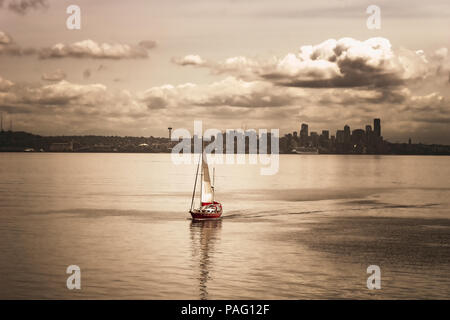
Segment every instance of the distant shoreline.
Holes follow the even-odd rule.
[[[4,131],[0,133],[0,152],[29,152],[33,153],[40,152],[69,153],[171,153],[172,148],[179,142],[172,141],[167,138],[158,137],[104,136],[40,136],[25,132]],[[319,147],[315,148],[306,148],[309,152],[299,149],[291,149],[285,138],[281,137],[279,140],[279,154],[294,154],[299,156],[308,154],[371,155],[450,155],[450,146],[434,144],[392,143],[384,140],[381,145],[383,147],[369,150],[362,148],[357,149],[347,148],[342,148],[334,150]],[[234,154],[244,154],[235,148]],[[247,147],[245,154],[250,153]],[[223,152],[225,155],[225,144]],[[268,152],[270,155],[270,146]]]
[[[10,153],[43,154],[106,154],[171,154],[171,152],[133,152],[119,151],[115,152],[109,151],[50,151],[42,151],[44,152],[36,151],[14,151],[0,150],[0,154]],[[301,157],[304,156],[325,156],[329,155],[350,156],[450,156],[450,152],[449,154],[396,154],[392,153],[386,154],[368,154],[350,153],[346,154],[342,153],[328,153],[306,154],[284,153],[279,153],[279,155],[288,155]],[[188,153],[194,155],[200,153]],[[234,153],[235,155],[240,153]],[[248,153],[245,154],[248,155]]]

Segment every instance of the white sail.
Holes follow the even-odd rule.
[[[202,183],[201,202],[204,203],[212,203],[213,201],[213,190],[212,190],[210,177],[208,165],[206,155],[204,151],[203,153],[202,160]]]

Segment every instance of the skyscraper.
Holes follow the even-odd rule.
[[[345,125],[344,128],[344,143],[348,144],[349,143],[350,143],[351,136],[350,127],[347,125]]]
[[[311,138],[311,142],[312,146],[317,147],[319,143],[319,136],[317,132],[311,132],[310,136]]]
[[[306,145],[308,141],[308,124],[304,124],[304,122],[301,126],[300,135],[300,142],[302,146]]]
[[[365,129],[366,139],[366,144],[369,146],[371,146],[373,143],[374,138],[373,137],[374,134],[372,130],[372,126],[370,125],[366,125]]]
[[[319,142],[320,146],[324,147],[328,147],[329,145],[329,131],[327,130],[322,130],[322,132],[320,136],[319,137]]]
[[[344,143],[344,131],[342,130],[337,130],[336,133],[336,142],[339,143]]]
[[[374,121],[374,132],[376,137],[380,137],[381,135],[381,125],[380,120],[379,118],[375,118]]]
[[[304,122],[301,126],[300,135],[300,137],[304,138],[308,137],[308,124],[304,124]]]

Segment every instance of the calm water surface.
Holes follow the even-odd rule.
[[[196,165],[173,165],[168,154],[48,154],[0,153],[0,298],[98,299],[309,299],[338,298],[450,298],[450,157],[299,155],[280,156],[280,172],[273,176],[260,176],[258,165],[216,165],[216,196],[224,205],[224,219],[194,224],[188,215]],[[381,266],[382,290],[371,291],[366,288],[367,267],[373,264]],[[82,290],[69,291],[66,287],[67,265],[80,265]]]

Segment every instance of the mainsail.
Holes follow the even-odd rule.
[[[206,155],[203,150],[199,157],[192,196],[190,213],[193,219],[194,220],[198,220],[217,219],[221,218],[223,210],[222,205],[214,199],[214,188],[211,184],[211,180]],[[201,207],[194,209],[194,200],[196,192],[197,182],[199,175],[199,170],[201,173],[200,184],[201,184],[200,188],[201,192],[200,199],[200,206]],[[215,183],[214,178],[214,168],[213,171],[213,184]]]
[[[214,200],[213,194],[213,190],[211,186],[211,183],[209,171],[207,160],[205,152],[203,152],[202,157],[202,182],[201,184],[202,188],[201,193],[201,203],[203,204],[208,203],[212,203]]]

